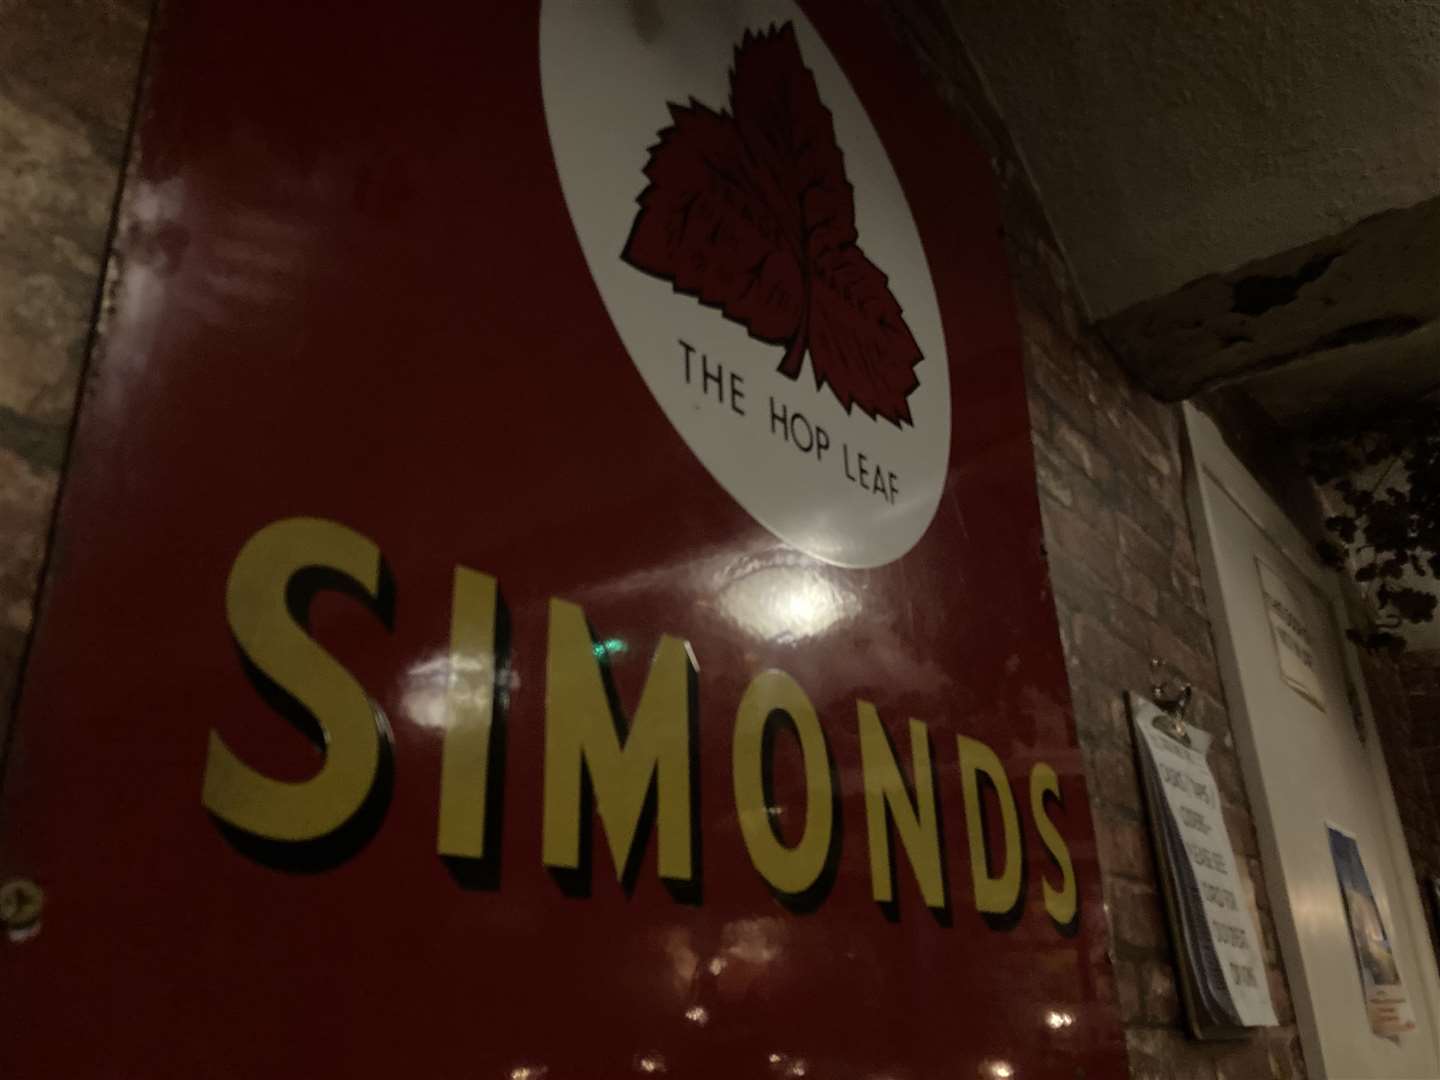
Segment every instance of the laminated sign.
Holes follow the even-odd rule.
[[[1327,821],[1326,834],[1335,869],[1341,902],[1354,951],[1358,975],[1369,1025],[1376,1035],[1394,1040],[1416,1028],[1414,1012],[1401,976],[1380,904],[1365,867],[1356,836]]]
[[[1131,694],[1130,702],[1143,782],[1182,976],[1181,987],[1193,1031],[1203,1037],[1237,1033],[1233,1029],[1277,1024],[1270,994],[1257,920],[1240,874],[1224,817],[1219,788],[1206,758],[1211,736],[1193,727],[1179,734],[1155,706]]]
[[[1087,799],[1043,554],[1016,323],[990,167],[933,92],[877,5],[756,0],[684,4],[582,0],[436,6],[171,0],[157,16],[106,296],[4,788],[2,871],[44,890],[44,917],[0,957],[7,994],[0,1076],[459,1076],[516,1080],[616,1077],[1112,1077],[1125,1069]]]

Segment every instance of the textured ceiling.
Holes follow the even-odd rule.
[[[1124,364],[1155,394],[1170,401],[1214,390],[1241,388],[1281,427],[1297,434],[1339,420],[1363,420],[1440,389],[1440,200],[1439,196],[1417,206],[1377,215],[1346,231],[1223,274],[1206,276],[1168,295],[1137,305],[1100,324]]]
[[[1263,0],[946,0],[952,15],[1024,156],[1093,316],[1101,319],[1199,278],[1312,242],[1387,209],[1410,206],[1440,193],[1440,3],[1423,0]]]

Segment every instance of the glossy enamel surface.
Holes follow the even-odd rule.
[[[86,391],[50,581],[4,787],[3,868],[39,881],[48,899],[41,933],[0,953],[7,991],[0,1068],[6,1076],[471,1076],[530,1080],[604,1076],[1111,1077],[1124,1071],[1086,792],[1042,551],[1018,340],[990,170],[865,4],[805,6],[883,140],[923,241],[949,352],[950,468],[934,521],[903,558],[871,569],[841,569],[787,547],[742,509],[695,459],[630,362],[590,276],[562,197],[541,106],[538,5],[243,4],[174,3],[162,14],[119,234],[114,309]],[[268,775],[300,782],[317,768],[317,751],[268,709],[245,677],[225,617],[226,576],[244,542],[272,520],[304,515],[339,521],[379,545],[394,583],[393,627],[336,591],[315,598],[309,630],[371,693],[393,729],[393,787],[374,837],[339,865],[297,873],[264,866],[232,847],[199,802],[210,730]],[[653,833],[627,893],[596,821],[589,895],[562,886],[540,862],[547,627],[554,597],[580,604],[603,646],[621,706],[634,709],[662,633],[687,641],[695,659],[700,882],[678,900],[658,877]],[[838,857],[817,896],[781,904],[752,866],[737,821],[731,762],[736,710],[751,679],[770,668],[786,671],[814,702],[836,776]],[[455,870],[435,854],[455,567],[495,575],[509,624],[499,675],[504,699],[501,851],[482,874]],[[908,718],[928,724],[943,833],[949,912],[931,913],[897,841],[895,905],[873,900],[856,711],[873,702],[909,775]],[[956,735],[992,746],[1010,774],[1025,839],[1024,907],[1003,924],[976,913]],[[1058,770],[1063,804],[1052,809],[1080,883],[1078,927],[1062,934],[1046,915],[1041,882],[1060,880],[1032,821],[1027,777],[1038,761]],[[807,801],[797,747],[783,742],[773,767],[776,828],[793,842]]]

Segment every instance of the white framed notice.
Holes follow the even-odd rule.
[[[1266,613],[1269,621],[1280,674],[1283,680],[1302,697],[1323,711],[1326,705],[1317,667],[1313,632],[1297,589],[1289,583],[1279,571],[1257,556],[1256,562]]]

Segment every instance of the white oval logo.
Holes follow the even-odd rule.
[[[711,474],[762,525],[803,552],[840,566],[867,567],[894,561],[914,546],[934,517],[948,466],[950,413],[948,364],[935,291],[917,229],[884,148],[846,77],[805,16],[787,0],[742,0],[722,4],[638,5],[626,0],[544,0],[540,34],[542,87],[550,139],[567,206],[592,276],[624,346],[667,418]]]

